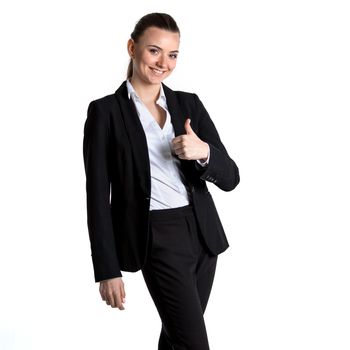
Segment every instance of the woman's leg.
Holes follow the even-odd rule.
[[[165,329],[164,331],[164,326],[162,325],[161,331],[158,343],[158,350],[172,350],[174,349],[172,345],[170,340],[166,334]]]
[[[207,253],[204,249],[202,253],[204,255],[199,261],[198,269],[196,274],[197,282],[197,288],[199,296],[201,302],[201,306],[204,314],[210,294],[212,285],[214,278],[217,260],[217,256],[214,256],[206,260]],[[162,326],[158,346],[158,350],[174,350],[162,324]]]
[[[203,314],[208,301],[215,273],[217,256],[209,256],[198,234],[197,227],[192,207],[186,206],[185,207],[162,210],[151,211],[150,234],[151,241],[147,261],[142,270],[145,281],[162,321],[162,329],[159,341],[159,350],[180,350],[184,349],[199,350],[208,350],[209,346]]]

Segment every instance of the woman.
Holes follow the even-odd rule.
[[[206,186],[207,180],[225,191],[232,191],[239,182],[239,172],[235,162],[231,159],[222,143],[215,127],[202,103],[196,94],[172,90],[161,82],[175,70],[179,48],[180,32],[173,18],[165,13],[150,13],[139,20],[127,44],[130,61],[127,77],[115,93],[93,101],[89,105],[84,130],[83,150],[86,179],[88,227],[96,282],[100,282],[100,293],[103,300],[112,307],[123,310],[126,296],[121,270],[133,272],[141,270],[148,289],[160,316],[162,323],[158,349],[210,349],[203,316],[212,286],[218,254],[226,250],[229,245],[212,198]]]

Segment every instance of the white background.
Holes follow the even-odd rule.
[[[349,12],[345,1],[192,1],[33,1],[2,2],[0,6],[1,63],[0,68],[1,100],[0,155],[1,164],[0,199],[1,206],[0,235],[0,348],[5,350],[30,349],[156,349],[161,322],[140,273],[123,273],[127,296],[124,311],[110,308],[100,299],[98,284],[94,283],[86,220],[85,185],[82,150],[83,129],[88,103],[92,100],[113,93],[124,80],[128,61],[126,43],[138,19],[149,12],[167,12],[175,18],[181,30],[180,53],[176,70],[164,83],[173,89],[197,93],[210,114],[229,153],[240,168],[241,182],[233,192],[224,192],[209,184],[231,246],[219,258],[215,280],[205,316],[211,349],[259,350],[350,349],[349,218],[350,178],[349,155],[349,97],[350,89]]]

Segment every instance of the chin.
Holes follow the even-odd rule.
[[[158,84],[164,80],[167,76],[166,74],[163,78],[163,76],[161,77],[149,76],[147,80],[150,82],[148,83],[154,84]]]

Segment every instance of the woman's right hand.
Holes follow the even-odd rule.
[[[102,300],[106,301],[107,305],[109,305],[114,308],[119,308],[120,310],[124,310],[123,302],[124,304],[126,295],[123,281],[121,276],[116,278],[109,279],[100,281],[100,286],[99,290],[102,298]]]

